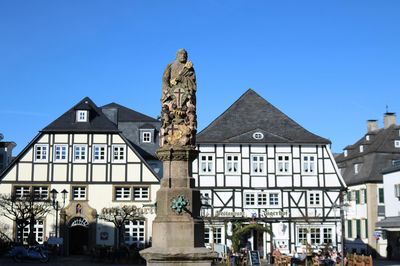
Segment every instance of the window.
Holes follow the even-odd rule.
[[[354,164],[354,173],[357,174],[359,173],[359,164]]]
[[[321,204],[321,192],[309,192],[309,205],[312,206],[320,206]]]
[[[211,231],[209,227],[204,227],[204,242],[205,244],[210,243],[211,243],[210,240],[210,233]]]
[[[255,204],[255,194],[253,193],[246,193],[245,196],[245,205],[250,206],[254,206]]]
[[[214,227],[213,237],[214,243],[221,244],[222,242],[222,228],[220,227],[216,227],[215,229]]]
[[[34,231],[33,233],[35,237],[36,242],[40,243],[38,244],[43,244],[44,240],[44,224],[43,220],[36,220],[34,226]],[[23,228],[23,232],[22,241],[24,244],[27,244],[30,231],[30,226],[28,225]],[[18,238],[20,241],[20,237],[18,233]]]
[[[85,110],[78,110],[76,113],[76,121],[79,122],[87,122],[87,111]]]
[[[394,143],[395,148],[400,148],[400,140],[395,140]]]
[[[279,204],[279,193],[269,193],[269,205],[272,206],[278,206]]]
[[[352,220],[348,220],[347,223],[347,236],[348,238],[352,238],[353,237],[352,232]]]
[[[308,242],[307,237],[307,229],[305,228],[299,228],[298,231],[298,242],[304,245]]]
[[[321,229],[319,228],[311,228],[310,231],[310,235],[311,245],[317,245],[321,244]]]
[[[135,220],[131,221],[125,221],[125,232],[124,239],[126,244],[130,246],[132,245],[136,245],[136,247],[140,247],[144,245],[145,243],[145,221],[143,220]]]
[[[366,135],[366,141],[370,141],[370,136],[368,135]]]
[[[147,132],[142,132],[142,142],[144,143],[148,143],[153,142],[150,140],[152,140],[151,136],[151,132],[149,132],[145,131]]]
[[[74,145],[74,161],[77,162],[86,162],[87,154],[87,146],[85,145]]]
[[[94,145],[93,148],[93,162],[105,162],[106,158],[106,145]]]
[[[384,190],[383,188],[379,188],[378,190],[379,198],[379,202],[380,204],[384,204]]]
[[[286,173],[290,173],[290,155],[278,155],[277,158],[277,172],[285,174]]]
[[[34,198],[39,200],[43,200],[48,199],[49,193],[48,187],[44,186],[34,186],[33,188]]]
[[[344,150],[344,157],[347,157],[348,155],[348,151],[346,150]]]
[[[129,187],[116,187],[115,190],[115,200],[130,200],[131,198],[131,188]]]
[[[123,145],[115,145],[112,147],[113,151],[113,157],[112,157],[114,162],[120,162],[125,160],[125,146]]]
[[[366,204],[367,202],[367,193],[366,189],[361,189],[360,192],[360,204]]]
[[[395,184],[394,187],[395,197],[399,198],[400,200],[400,184]]]
[[[260,140],[264,138],[264,137],[263,133],[259,132],[255,132],[253,135],[253,138],[257,140]]]
[[[259,174],[265,174],[266,172],[266,162],[265,155],[252,155],[251,158],[251,172],[256,175]]]
[[[360,192],[361,191],[357,190],[355,192],[355,200],[356,204],[360,204]]]
[[[36,146],[35,144],[35,161],[38,162],[46,162],[48,157],[47,158],[48,152],[48,145],[37,144]]]
[[[361,220],[356,220],[356,238],[360,238],[361,236]]]
[[[239,165],[239,155],[232,154],[228,154],[227,156],[226,154],[226,171],[227,173],[231,173],[235,174],[240,172]]]
[[[135,187],[133,188],[134,194],[134,200],[148,200],[149,198],[149,188],[147,187]]]
[[[353,192],[349,191],[347,193],[347,201],[351,201],[352,199],[352,193]]]
[[[365,238],[368,238],[368,219],[364,219],[364,224],[365,234]]]
[[[332,228],[323,228],[323,235],[324,243],[329,243],[331,242],[333,238],[332,237]]]
[[[362,146],[361,144],[359,148],[360,152],[361,154],[364,150],[363,144]]]
[[[18,198],[22,198],[29,197],[30,193],[30,187],[28,186],[17,186],[13,189],[15,189],[14,192],[15,197],[18,199]]]
[[[315,156],[313,155],[303,155],[303,169],[302,169],[304,174],[314,174],[315,172]]]
[[[78,186],[76,187],[72,187],[73,199],[74,200],[86,200],[86,187],[82,186]]]
[[[59,145],[59,144],[54,146],[54,161],[57,162],[66,162],[67,160],[67,145]]]
[[[200,160],[199,164],[200,166],[200,173],[205,174],[210,174],[214,173],[214,155],[212,154],[202,154],[199,156]]]
[[[267,205],[267,193],[263,192],[259,193],[257,195],[257,202],[259,206],[263,206]]]

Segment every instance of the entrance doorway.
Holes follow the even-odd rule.
[[[81,217],[77,217],[72,220],[70,224],[69,233],[69,251],[71,255],[78,255],[83,254],[87,251],[89,242],[89,225],[87,221],[85,219]]]

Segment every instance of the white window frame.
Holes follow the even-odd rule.
[[[125,162],[126,158],[126,145],[112,145],[112,155],[111,153],[112,158],[112,162]]]
[[[280,199],[280,192],[269,192],[268,195],[268,206],[273,207],[280,207],[281,204],[279,203],[281,202]],[[274,195],[273,198],[270,196]]]
[[[309,191],[308,194],[308,206],[311,207],[321,207],[322,205],[322,192],[320,191]]]
[[[77,110],[76,113],[76,121],[79,122],[87,122],[88,120],[88,111],[86,110]]]
[[[48,162],[48,156],[49,151],[48,144],[36,144],[34,147],[34,161],[37,162]]]
[[[359,173],[359,164],[354,164],[354,173],[357,174]]]
[[[74,158],[73,156],[74,160],[72,161],[80,163],[81,162],[87,162],[88,154],[88,148],[86,144],[75,144],[74,147]]]
[[[142,131],[142,142],[145,143],[152,143],[152,132],[150,131]]]
[[[53,157],[53,161],[56,162],[67,162],[68,158],[68,145],[66,144],[55,144],[54,146]]]
[[[277,153],[276,156],[276,174],[279,175],[287,175],[291,174],[292,170],[292,158],[291,154],[287,153]],[[279,158],[282,157],[282,159]]]
[[[362,145],[360,145],[359,148],[360,153],[364,152],[364,146]]]
[[[33,186],[32,188],[32,192],[34,196],[34,199],[39,200],[45,200],[49,198],[49,187],[47,186]]]
[[[241,174],[241,158],[240,153],[227,153],[225,156],[225,173],[228,174],[233,175],[237,175]],[[237,157],[237,160],[234,160],[235,157]],[[230,156],[232,158],[229,160]]]
[[[248,207],[253,207],[257,206],[257,202],[256,193],[254,192],[247,192],[245,193],[244,194],[244,205]]]
[[[269,194],[266,192],[258,192],[257,195],[257,206],[260,207],[265,207],[269,205]]]
[[[348,151],[346,150],[344,150],[344,157],[347,157],[348,155]]]
[[[114,197],[115,201],[128,201],[132,200],[132,189],[131,187],[121,186],[116,186],[114,189],[115,193]],[[120,194],[119,192],[118,194],[118,190],[121,190]],[[117,196],[121,195],[120,196],[120,197]]]
[[[87,200],[87,187],[85,186],[73,186],[72,189],[72,200],[77,201]]]
[[[42,220],[36,220],[34,226],[34,234],[36,242],[40,243],[38,244],[43,244],[44,242],[44,221]],[[28,225],[23,228],[23,237],[22,241],[27,244],[30,231],[30,226]]]
[[[92,148],[92,161],[95,163],[102,163],[106,162],[107,156],[107,145],[101,144],[94,144]],[[103,157],[103,158],[101,157],[102,155]],[[102,153],[103,151],[103,155]],[[98,149],[100,150],[97,150]]]
[[[139,220],[131,220],[125,221],[124,230],[125,230],[124,235],[124,240],[126,244],[130,246],[132,245],[136,245],[136,247],[142,247],[145,245],[146,239],[146,224],[145,220],[137,219]]]
[[[251,174],[254,175],[266,175],[266,155],[264,154],[252,154],[251,157]],[[263,160],[260,160],[261,159]]]
[[[396,148],[400,148],[400,140],[394,140],[394,147]]]
[[[150,188],[148,187],[133,187],[133,200],[136,201],[148,201],[150,198]]]
[[[303,154],[301,158],[302,158],[302,174],[305,175],[316,175],[317,173],[317,167],[316,169],[317,163],[317,156],[314,154]]]
[[[28,186],[16,186],[12,189],[14,190],[13,195],[18,199],[24,198],[30,196],[30,187]]]
[[[215,154],[211,153],[200,153],[198,157],[199,159],[199,173],[202,174],[215,174]]]

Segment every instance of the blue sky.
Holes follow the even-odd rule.
[[[339,152],[347,145],[353,143],[366,132],[366,119],[378,119],[381,126],[386,106],[390,112],[400,113],[399,91],[400,87],[400,1],[393,0],[377,1],[357,0],[329,1],[265,1],[232,1],[212,0],[194,1],[72,0],[68,1],[40,0],[34,1],[0,0],[0,86],[1,96],[0,115],[1,121],[0,132],[9,140],[17,143],[16,153],[22,150],[38,132],[87,95],[99,106],[112,102],[116,102],[156,118],[160,111],[161,76],[166,64],[174,60],[176,50],[183,47],[187,49],[195,67],[198,85],[198,120],[200,131],[226,109],[250,87],[263,97],[308,130],[332,141],[332,151]]]

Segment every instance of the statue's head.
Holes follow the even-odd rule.
[[[181,63],[186,63],[188,55],[187,56],[187,52],[186,50],[182,48],[183,49],[179,49],[176,54],[176,60],[177,60]]]

